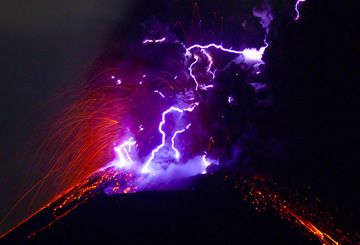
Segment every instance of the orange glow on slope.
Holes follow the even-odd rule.
[[[300,202],[293,197],[286,201],[280,194],[276,193],[276,184],[265,180],[262,178],[256,177],[252,179],[240,177],[234,188],[239,190],[243,199],[248,202],[259,212],[270,210],[274,211],[276,215],[280,216],[283,219],[299,227],[303,228],[310,237],[310,239],[315,237],[320,242],[325,245],[356,244],[347,232],[346,234],[339,229],[331,228],[335,226],[329,223],[329,218],[325,215],[320,215],[317,207],[310,207],[313,205]],[[315,212],[310,210],[315,208]]]
[[[86,83],[85,87],[80,90],[79,99],[63,111],[54,123],[45,128],[45,138],[37,148],[32,154],[31,165],[36,165],[35,169],[40,169],[44,174],[30,186],[12,206],[1,220],[0,224],[6,223],[9,218],[16,214],[19,208],[28,209],[25,214],[23,210],[23,218],[39,209],[79,183],[114,159],[113,146],[125,138],[129,127],[134,127],[138,130],[138,121],[145,119],[149,126],[143,131],[144,139],[157,127],[158,115],[153,111],[158,111],[161,98],[156,94],[152,92],[155,84],[164,91],[181,90],[180,81],[169,80],[168,74],[162,73],[152,78],[134,77],[135,76],[123,78],[121,83],[116,83],[117,79],[111,80],[112,75],[122,77],[118,68],[103,71]],[[146,82],[139,84],[143,79],[148,79]],[[146,105],[146,111],[142,108]]]

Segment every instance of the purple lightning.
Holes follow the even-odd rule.
[[[209,49],[217,49],[226,53],[233,54],[237,56],[234,61],[244,62],[250,65],[257,66],[265,63],[262,59],[268,44],[266,40],[269,30],[271,22],[273,18],[269,7],[264,5],[263,9],[254,11],[254,16],[255,16],[261,19],[261,24],[266,31],[266,34],[264,38],[264,45],[259,48],[245,48],[241,50],[235,50],[231,48],[227,48],[220,44],[211,43],[205,45],[197,44],[187,47],[182,43],[178,42],[186,49],[184,55],[186,59],[192,58],[193,60],[188,67],[189,74],[195,85],[194,91],[199,89],[204,90],[215,87],[210,82],[215,79],[216,71],[213,67],[214,62]],[[152,172],[151,166],[157,154],[165,147],[169,147],[172,155],[178,162],[180,158],[180,152],[175,146],[175,141],[177,136],[190,128],[191,124],[188,124],[186,127],[171,133],[171,135],[167,135],[163,128],[166,124],[166,115],[173,113],[179,113],[180,117],[185,111],[190,112],[197,106],[200,104],[197,101],[193,106],[183,109],[179,106],[172,106],[163,112],[158,128],[158,130],[161,135],[161,144],[152,150],[147,160],[143,165],[140,171],[143,174],[148,174]],[[121,166],[130,166],[132,162],[129,152],[130,152],[130,147],[135,144],[135,140],[131,138],[127,141],[116,148],[115,149]],[[207,60],[206,72],[211,74],[211,78],[205,84],[201,84],[194,72],[194,68],[203,58]],[[206,169],[212,162],[207,159],[205,152],[200,161],[201,166],[202,164],[203,173],[206,173]],[[144,45],[150,43],[159,44],[168,40],[165,36],[159,39],[146,39],[142,42]],[[160,90],[155,90],[153,91],[165,99],[165,96]],[[298,14],[298,6],[300,2],[304,2],[307,0],[298,0],[295,7]],[[234,102],[234,98],[229,95],[228,100],[229,104]],[[171,138],[171,143],[166,141]],[[173,80],[177,79],[176,75]],[[141,77],[146,77],[146,74]],[[257,74],[261,71],[257,71]]]
[[[192,107],[184,109],[181,109],[177,107],[173,106],[168,109],[162,113],[162,119],[159,125],[158,129],[161,135],[162,135],[162,139],[161,144],[156,147],[151,153],[150,157],[147,161],[143,167],[141,172],[145,174],[145,173],[149,173],[151,172],[149,168],[150,165],[155,157],[155,154],[159,152],[161,148],[163,148],[166,144],[165,139],[166,141],[166,134],[162,129],[166,122],[166,115],[173,112],[177,112],[181,114],[186,111],[191,112],[193,111],[198,104],[196,102]],[[175,137],[179,134],[185,131],[189,128],[191,124],[190,124],[185,127],[185,128],[181,130],[175,131],[172,137],[171,138],[172,145],[171,146],[175,153],[174,155],[177,160],[180,158],[180,154],[178,150],[174,147],[175,141]]]
[[[194,74],[193,73],[193,66],[198,62],[199,58],[197,55],[194,56],[195,60],[190,66],[189,69],[190,75],[193,79],[196,85],[195,88],[195,90],[198,90],[199,84]]]
[[[175,144],[175,139],[178,133],[179,134],[184,132],[192,125],[190,124],[188,125],[183,129],[176,131],[175,132],[172,138],[171,139],[171,146],[173,150],[175,153],[175,157],[177,161],[179,160],[180,156],[180,152],[176,149]]]
[[[208,61],[209,59],[209,64],[207,70],[207,72],[211,74],[212,75],[212,79],[211,79],[212,81],[215,77],[215,71],[211,71],[211,68],[213,64],[213,60],[211,56],[203,49],[202,48],[202,53],[204,53],[207,57]],[[208,89],[206,88],[211,88],[214,86],[212,85],[203,85],[202,84],[201,89],[206,90]]]
[[[132,137],[120,145],[114,147],[114,150],[117,156],[117,159],[113,161],[110,165],[111,166],[115,166],[121,168],[129,169],[130,167],[133,163],[133,161],[130,155],[131,147],[135,145],[136,143],[135,139]]]
[[[159,43],[167,41],[166,40],[166,38],[164,37],[160,39],[147,39],[142,42],[143,44],[154,43]]]
[[[158,94],[163,98],[165,98],[165,95],[161,92],[157,90],[154,90],[154,92]]]
[[[207,173],[206,169],[209,165],[210,167],[211,162],[206,159],[206,152],[202,157],[202,161],[203,169],[204,169],[202,173],[202,174],[206,174]]]
[[[296,4],[295,5],[296,17],[293,19],[296,21],[300,19],[300,13],[299,8],[301,3],[306,2],[306,0],[297,0]]]
[[[195,53],[195,51],[199,51],[206,57],[208,64],[206,68],[206,72],[210,73],[212,77],[207,81],[209,82],[215,79],[215,72],[217,71],[212,69],[213,65],[213,59],[208,50],[212,48],[220,50],[227,53],[238,55],[240,60],[252,65],[264,64],[262,59],[268,44],[266,40],[272,18],[270,8],[266,7],[261,11],[254,11],[254,16],[261,18],[261,24],[266,31],[266,34],[264,38],[264,45],[258,49],[254,48],[245,48],[242,50],[235,50],[231,48],[226,48],[222,45],[212,43],[205,45],[197,44],[187,47],[184,44],[180,43],[185,49],[185,57],[187,58],[191,57],[195,60],[188,66],[189,75],[195,83],[195,91],[199,89],[204,90],[215,87],[213,84],[200,84],[194,72],[194,66],[203,58],[199,53]],[[192,124],[188,124],[185,128],[173,132],[172,135],[168,135],[164,132],[163,127],[166,123],[166,117],[168,114],[177,112],[181,114],[186,111],[191,112],[200,102],[196,102],[191,108],[182,109],[177,106],[173,106],[163,112],[161,122],[159,123],[158,130],[161,135],[161,144],[152,150],[150,156],[141,169],[141,173],[146,174],[151,173],[150,167],[157,153],[169,143],[166,143],[166,139],[171,139],[171,150],[175,159],[179,162],[180,156],[180,152],[175,146],[175,140],[178,135],[186,131]],[[144,45],[150,43],[158,44],[167,41],[166,37],[162,37],[161,39],[147,39],[142,42]],[[211,163],[206,157],[206,153],[202,157],[201,163],[204,170],[203,173],[206,173],[206,169]],[[121,162],[130,163],[129,151],[124,150],[125,155],[120,155]],[[164,94],[157,90],[153,90],[163,98],[165,98]],[[124,145],[128,145],[133,142],[128,141],[121,145],[120,148]],[[229,97],[229,103],[233,103],[233,98]],[[296,7],[297,11],[297,4],[306,0],[298,0]],[[176,79],[177,75],[173,78]]]
[[[186,49],[187,52],[191,52],[189,51],[195,48],[203,49],[201,50],[207,49],[212,47],[213,48],[219,49],[226,52],[231,53],[238,54],[242,54],[243,52],[244,51],[239,51],[231,49],[225,48],[221,45],[216,45],[218,44],[210,43],[212,44],[204,45],[196,44]]]
[[[184,57],[188,60],[193,60],[188,67],[188,71],[191,78],[195,84],[195,92],[199,89],[206,91],[209,88],[214,88],[214,85],[210,83],[215,79],[216,73],[216,69],[213,69],[214,62],[209,49],[216,49],[227,53],[237,55],[233,62],[244,62],[255,67],[263,63],[264,65],[263,56],[269,44],[266,40],[269,32],[271,22],[273,18],[270,7],[265,5],[264,5],[262,9],[253,11],[254,16],[260,18],[260,22],[266,33],[264,39],[264,45],[259,48],[245,48],[241,50],[235,50],[231,47],[227,48],[220,44],[210,43],[205,45],[197,44],[187,47],[183,43],[179,42],[185,49]],[[174,105],[162,113],[161,120],[158,126],[158,130],[161,136],[161,144],[154,148],[140,170],[141,174],[148,174],[153,172],[151,167],[156,155],[165,147],[169,147],[172,156],[178,161],[179,161],[181,154],[175,145],[176,137],[188,130],[191,124],[187,124],[187,126],[179,130],[172,132],[171,135],[167,135],[163,128],[166,124],[166,115],[173,113],[179,113],[181,117],[184,112],[192,112],[199,103],[198,101],[191,106],[191,107],[183,109],[179,106]],[[117,166],[124,167],[129,167],[133,162],[130,156],[130,148],[137,143],[132,137],[129,140],[114,149],[117,154]],[[211,76],[205,84],[201,84],[194,72],[194,68],[202,59],[206,59],[206,72],[211,74]],[[205,153],[201,158],[200,163],[202,167],[202,173],[206,173],[206,168],[213,162],[206,158],[207,154]],[[151,43],[158,44],[163,43],[168,40],[165,36],[159,39],[146,39],[142,42],[144,45]],[[300,14],[298,9],[301,3],[307,0],[297,0],[295,7],[295,10],[297,14],[295,20],[299,20]],[[236,99],[232,96],[228,96],[228,101],[231,105]],[[165,96],[160,90],[155,90],[153,91],[165,99]],[[143,129],[140,125],[139,132]],[[145,74],[141,77],[146,78]],[[259,69],[256,74],[260,73]],[[170,142],[166,141],[170,138]],[[177,76],[173,78],[176,80]]]
[[[212,81],[215,77],[215,71],[210,71],[213,64],[213,60],[210,54],[205,49],[214,48],[219,49],[225,52],[235,54],[242,55],[244,60],[249,63],[256,64],[262,64],[264,63],[262,59],[263,55],[265,51],[269,44],[264,39],[265,46],[258,49],[252,48],[246,48],[242,50],[234,50],[231,48],[224,48],[222,45],[218,45],[213,43],[205,45],[196,44],[188,48],[185,47],[186,51],[185,56],[191,56],[191,50],[196,49],[200,49],[203,54],[208,58],[209,64],[207,68],[207,72],[209,72],[212,76]],[[201,90],[206,90],[213,87],[213,85],[202,85],[200,86],[198,81],[193,73],[193,68],[195,64],[200,60],[199,56],[195,54],[194,57],[195,61],[189,66],[189,72],[191,76],[195,83],[195,90],[198,90],[199,86]]]

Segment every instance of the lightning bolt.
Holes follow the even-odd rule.
[[[302,3],[307,1],[305,0],[297,0],[296,4],[295,5],[296,18],[295,16],[294,20],[296,21],[300,19],[300,13],[299,8],[301,4]]]
[[[192,112],[198,104],[199,103],[195,103],[194,105],[188,108],[183,109],[173,106],[168,109],[162,113],[162,119],[158,127],[158,130],[162,136],[161,144],[157,146],[154,150],[153,149],[149,158],[144,165],[141,171],[141,172],[145,174],[151,172],[150,168],[149,168],[155,156],[166,144],[165,139],[166,141],[166,133],[162,130],[163,127],[166,123],[166,116],[170,113],[177,112],[181,114],[185,112]],[[174,152],[174,156],[176,160],[179,160],[180,156],[180,152],[175,148],[175,139],[177,135],[184,132],[189,128],[191,124],[189,124],[183,129],[174,132],[171,138],[171,146]]]
[[[231,48],[226,48],[221,45],[218,45],[214,43],[203,45],[197,44],[193,45],[188,48],[184,46],[186,50],[185,56],[188,55],[192,55],[191,50],[196,49],[200,49],[201,52],[206,55],[207,59],[208,59],[209,63],[207,70],[212,76],[212,81],[215,77],[215,71],[210,71],[213,64],[213,60],[210,54],[205,50],[212,48],[218,49],[225,52],[239,55],[243,55],[245,60],[255,62],[255,64],[262,64],[264,63],[262,59],[265,51],[268,46],[268,44],[264,38],[265,46],[258,49],[254,48],[246,48],[242,50],[234,50]],[[195,60],[189,67],[189,72],[191,76],[195,83],[195,90],[198,90],[199,86],[203,90],[207,90],[207,88],[212,88],[214,85],[204,85],[200,86],[195,75],[194,76],[193,69],[194,65],[197,64],[200,58],[198,55],[194,54],[193,56]]]
[[[154,43],[159,43],[167,41],[166,40],[166,38],[164,37],[160,39],[147,39],[142,42],[143,44]]]
[[[132,166],[133,162],[133,161],[130,155],[131,149],[131,147],[135,145],[136,143],[135,139],[132,137],[120,145],[119,145],[113,148],[117,156],[117,158],[115,161],[114,160],[110,166],[115,166],[121,168],[129,169]]]

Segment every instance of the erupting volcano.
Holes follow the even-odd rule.
[[[16,210],[17,205],[31,197],[33,201],[39,193],[45,192],[49,186],[55,186],[57,196],[41,209],[1,237],[5,240],[26,239],[34,241],[50,238],[57,226],[61,231],[69,218],[86,216],[86,209],[92,202],[107,203],[109,198],[126,203],[122,198],[139,196],[162,191],[168,195],[172,193],[203,193],[207,185],[224,200],[229,198],[220,194],[224,189],[238,197],[239,204],[251,207],[255,215],[275,215],[276,222],[287,221],[300,243],[347,244],[354,242],[349,234],[335,227],[329,220],[329,216],[319,213],[311,201],[301,201],[270,178],[257,173],[251,165],[257,159],[265,159],[270,155],[275,160],[282,151],[282,143],[271,134],[271,128],[277,116],[265,70],[271,59],[267,58],[267,51],[271,49],[272,31],[278,32],[271,22],[281,17],[293,25],[302,22],[301,9],[310,3],[299,0],[284,5],[281,12],[269,1],[258,1],[252,5],[244,2],[246,16],[231,20],[242,28],[241,37],[234,33],[227,35],[234,27],[215,12],[212,17],[214,24],[205,23],[210,20],[201,16],[201,7],[207,3],[193,2],[190,21],[177,21],[175,16],[167,23],[160,17],[147,19],[142,23],[143,32],[136,35],[131,44],[120,44],[122,53],[110,66],[102,64],[100,69],[81,89],[79,99],[67,109],[51,127],[51,135],[43,142],[36,155],[38,161],[43,161],[42,152],[51,152],[46,175],[31,187],[6,215],[3,221]],[[112,212],[137,212],[134,207],[127,209],[125,204]],[[271,241],[285,244],[284,238],[277,238]],[[124,222],[130,222],[131,218],[124,218]]]

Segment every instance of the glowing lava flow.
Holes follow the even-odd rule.
[[[147,159],[143,165],[139,159],[135,159],[132,154],[137,150],[132,148],[137,147],[136,136],[129,138],[122,143],[113,148],[117,157],[105,167],[101,168],[88,177],[81,183],[68,191],[54,202],[46,207],[52,210],[53,220],[47,225],[50,225],[70,212],[80,204],[94,195],[99,192],[104,192],[110,194],[118,194],[138,191],[142,189],[147,178],[160,175],[165,171],[161,166],[157,167],[162,164],[155,158],[161,154],[161,150],[166,151],[166,161],[167,167],[178,164],[179,169],[187,165],[181,162],[181,153],[176,147],[176,139],[178,135],[186,132],[193,125],[189,122],[184,122],[180,121],[184,113],[188,112],[190,113],[201,104],[201,100],[194,97],[191,103],[186,102],[186,106],[180,106],[180,103],[175,103],[161,114],[161,119],[157,129],[161,136],[161,143],[151,150],[151,152],[145,159]],[[209,54],[209,49],[216,49],[226,53],[237,55],[242,57],[245,62],[251,63],[252,66],[264,64],[262,59],[268,45],[265,35],[264,41],[264,45],[258,49],[254,48],[246,48],[242,50],[236,50],[213,43],[205,45],[195,44],[189,47],[181,43],[185,50],[185,58],[191,58],[189,63],[187,69],[192,81],[196,84],[192,92],[196,91],[200,89],[205,91],[209,88],[213,88],[213,84],[207,84],[216,78],[215,73],[213,57]],[[326,233],[321,231],[312,223],[304,219],[287,206],[284,201],[280,200],[276,194],[271,194],[269,190],[264,190],[254,187],[248,191],[242,191],[242,195],[244,199],[248,199],[252,198],[252,205],[269,205],[274,209],[283,217],[289,220],[293,220],[319,239],[324,244],[339,244],[334,238]],[[186,177],[207,173],[207,168],[212,164],[217,164],[207,159],[207,153],[201,155],[198,151],[199,154],[194,162],[200,166],[196,171],[189,172]],[[200,84],[194,71],[204,57],[206,60],[205,72],[212,75],[205,83]],[[173,114],[179,114],[179,120],[180,126],[176,123],[175,128],[170,134],[166,133],[164,129],[166,125],[166,117]],[[144,45],[149,43],[160,44],[168,40],[164,37],[160,39],[147,39],[142,42]],[[295,20],[300,19],[299,7],[300,3],[305,2],[305,0],[297,0],[295,7],[296,15]],[[164,99],[169,95],[152,89],[152,92],[156,93]],[[114,127],[118,123],[115,121],[107,120],[108,127]],[[229,105],[236,99],[231,96],[227,96]],[[123,80],[117,79],[116,85],[123,85]],[[96,99],[91,97],[87,103],[95,103]],[[144,131],[143,124],[139,125],[139,131]],[[115,99],[103,103],[114,103]],[[244,181],[243,186],[250,185]],[[98,135],[105,135],[102,131]],[[112,74],[111,79],[116,79]],[[146,74],[141,77],[146,79]],[[90,142],[95,142],[92,137]],[[45,228],[42,227],[38,230],[40,231]],[[268,29],[266,29],[266,36],[268,33]],[[142,81],[138,83],[142,85]],[[176,80],[177,76],[173,79]]]
[[[326,232],[324,232],[322,228],[320,228],[312,222],[306,219],[311,218],[314,219],[315,217],[318,222],[322,222],[324,218],[329,220],[329,217],[322,217],[317,213],[313,213],[310,211],[305,209],[303,205],[300,204],[297,208],[291,203],[282,198],[277,189],[276,184],[257,177],[251,178],[238,177],[235,181],[235,189],[239,190],[244,201],[251,203],[254,208],[259,212],[266,212],[270,210],[274,211],[279,216],[291,223],[307,231],[307,233],[314,237],[324,245],[353,244],[353,239],[349,237],[340,230],[338,229]],[[230,177],[225,177],[225,181],[232,181]],[[306,214],[307,218],[303,218]],[[297,214],[301,212],[301,215]],[[331,236],[329,232],[331,232]]]

